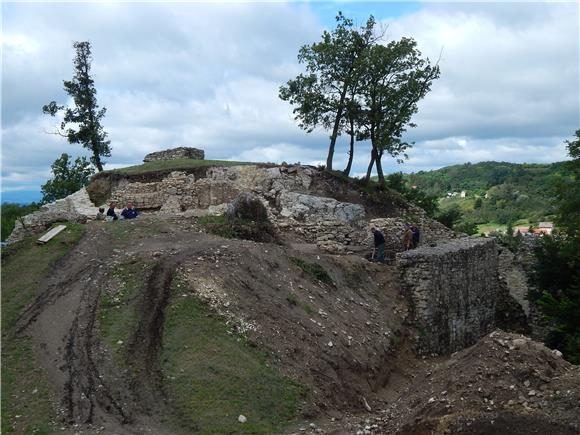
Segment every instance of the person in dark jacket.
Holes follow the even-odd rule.
[[[411,227],[412,233],[412,248],[414,249],[418,247],[420,240],[420,232],[419,228],[415,225],[412,225]]]
[[[110,218],[112,218],[112,220],[117,220],[118,218],[118,216],[115,212],[116,203],[115,202],[111,202],[107,211],[106,216]]]
[[[134,207],[132,202],[128,202],[126,207],[125,207],[121,213],[121,216],[125,219],[133,219],[137,217],[138,216],[138,212]]]
[[[374,245],[372,257],[373,259],[382,263],[386,262],[385,261],[385,240],[384,236],[381,231],[373,227],[372,226],[371,231],[374,237]]]

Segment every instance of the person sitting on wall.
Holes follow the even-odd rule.
[[[139,213],[138,212],[134,207],[132,202],[128,202],[126,207],[125,207],[121,213],[121,216],[125,219],[133,219],[137,217]]]
[[[101,207],[101,208],[98,209],[98,212],[96,216],[96,220],[100,221],[105,220],[106,215],[105,214],[105,209]]]
[[[111,202],[107,211],[106,216],[107,217],[106,219],[107,221],[112,220],[118,220],[118,216],[115,212],[116,202]]]
[[[385,262],[385,239],[383,234],[377,228],[371,227],[371,231],[374,237],[374,245],[372,257],[373,260],[383,263]]]

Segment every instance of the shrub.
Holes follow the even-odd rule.
[[[299,258],[295,257],[290,257],[290,261],[296,265],[300,268],[305,272],[311,275],[315,278],[322,282],[331,285],[335,285],[330,276],[322,266],[316,263],[309,263]]]

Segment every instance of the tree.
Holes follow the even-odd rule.
[[[454,225],[461,219],[463,215],[458,205],[456,203],[447,209],[441,211],[435,218],[438,221],[449,228],[453,228]]]
[[[90,70],[92,59],[90,42],[75,42],[73,46],[77,52],[74,61],[75,76],[69,81],[64,81],[64,88],[68,95],[72,97],[74,103],[74,107],[60,106],[54,101],[43,107],[43,113],[53,116],[60,112],[65,113],[57,133],[67,138],[70,144],[80,144],[91,151],[92,155],[90,160],[100,173],[103,169],[103,163],[100,157],[111,157],[110,141],[106,140],[107,134],[103,129],[101,122],[106,112],[106,108],[99,109],[97,102],[94,81],[90,75]]]
[[[536,280],[539,292],[533,296],[538,303],[543,313],[553,326],[547,338],[547,344],[560,350],[568,360],[576,364],[580,364],[580,293],[580,136],[580,130],[575,131],[576,139],[572,141],[565,141],[572,161],[566,162],[567,169],[571,171],[572,177],[558,180],[556,187],[555,203],[557,207],[557,219],[558,231],[552,236],[544,236],[536,254],[538,261]]]
[[[298,57],[299,62],[306,65],[307,75],[301,74],[280,88],[279,97],[295,106],[293,112],[301,127],[310,133],[318,126],[331,130],[330,141],[326,165],[326,169],[331,171],[333,167],[333,159],[337,137],[345,127],[350,95],[357,94],[353,90],[359,83],[358,79],[365,51],[376,39],[374,35],[375,20],[371,15],[362,29],[356,29],[352,21],[339,12],[336,18],[337,26],[332,32],[323,31],[321,42],[301,47]],[[350,120],[354,120],[351,112]],[[349,106],[354,109],[355,105]]]
[[[89,183],[91,175],[94,174],[94,169],[85,157],[78,158],[73,162],[68,154],[64,153],[51,165],[53,178],[47,181],[41,188],[41,193],[43,194],[42,203],[48,203],[65,197],[77,191]]]
[[[437,213],[439,206],[437,197],[429,195],[419,188],[409,188],[402,172],[389,174],[386,178],[386,186],[400,193],[409,201],[425,210],[428,216],[432,217]]]
[[[429,59],[423,59],[415,41],[411,38],[403,38],[398,41],[392,41],[385,45],[375,44],[368,49],[363,68],[361,91],[361,115],[360,120],[363,130],[360,139],[368,139],[371,143],[371,159],[367,170],[366,181],[370,180],[372,169],[375,164],[380,185],[385,185],[381,159],[385,152],[399,160],[399,156],[405,156],[405,150],[413,145],[402,140],[402,136],[408,127],[417,126],[409,121],[418,110],[417,104],[429,92],[432,82],[439,77],[440,71],[438,65],[431,66]]]

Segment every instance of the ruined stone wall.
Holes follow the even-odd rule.
[[[190,159],[201,160],[205,159],[204,158],[204,150],[188,147],[179,147],[171,149],[155,152],[148,154],[144,157],[144,162],[149,162],[163,160]]]
[[[418,352],[440,354],[451,353],[470,345],[493,328],[496,308],[496,300],[499,290],[497,245],[493,239],[462,238],[439,244],[434,247],[427,246],[402,253],[397,255],[397,265],[400,271],[403,291],[410,303],[412,316],[419,332],[418,343]]]
[[[13,243],[22,240],[24,237],[42,232],[49,228],[53,223],[65,221],[80,222],[88,219],[95,218],[98,211],[98,207],[94,206],[91,202],[85,188],[81,189],[68,197],[44,205],[37,211],[22,217],[16,220],[14,229],[8,238],[6,243]]]

